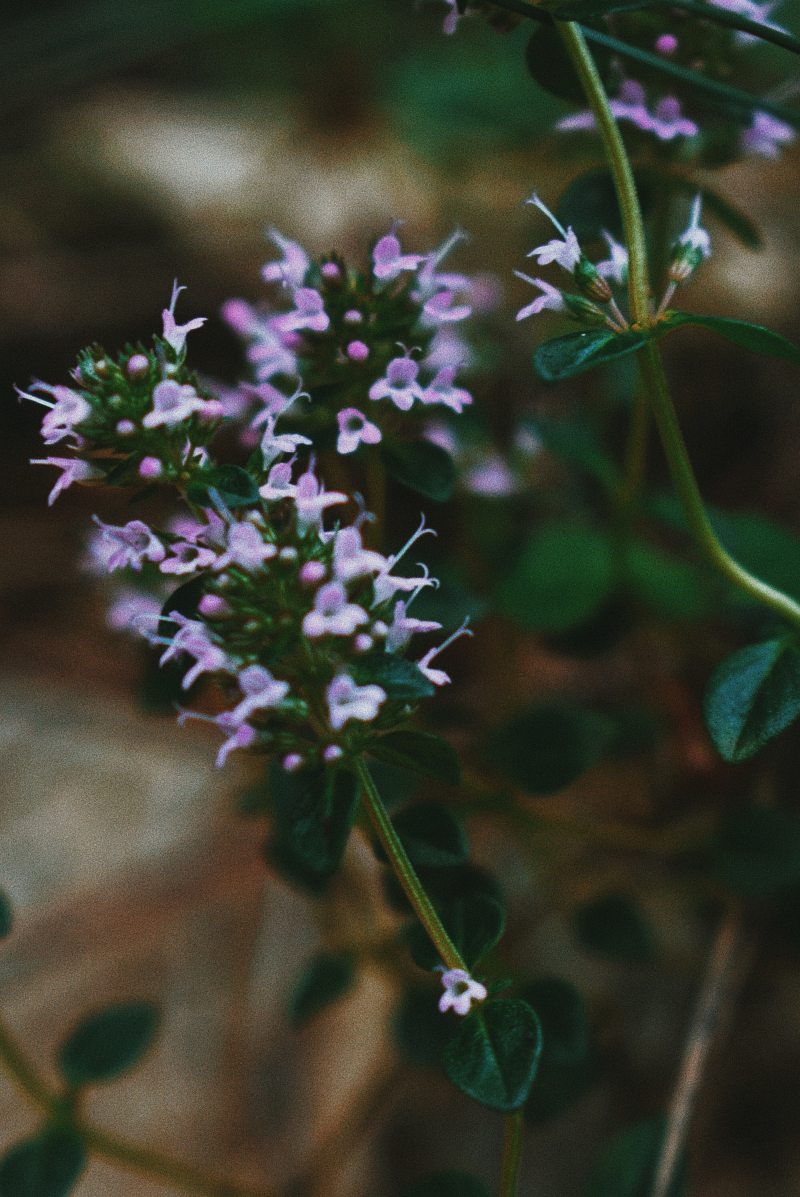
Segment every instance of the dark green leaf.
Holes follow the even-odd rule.
[[[472,967],[493,948],[502,935],[505,925],[505,910],[499,901],[480,893],[464,895],[439,907],[440,918],[450,938],[464,959],[468,967]],[[434,969],[440,962],[439,955],[421,924],[415,922],[407,928],[406,937],[412,957],[419,967],[428,970]]]
[[[582,997],[575,987],[557,977],[542,977],[525,987],[522,996],[536,1012],[541,1023],[543,1046],[535,1083],[526,1106],[526,1118],[533,1123],[544,1122],[559,1115],[583,1094],[591,1078],[591,1045],[588,1018]]]
[[[518,1109],[526,1101],[535,1077],[542,1044],[541,1030],[537,1016],[526,1002],[518,1000],[492,1000],[474,1009],[464,1020],[443,1053],[443,1062],[446,1073],[456,1086],[479,1103],[495,1110],[506,1112]]]
[[[664,1126],[662,1119],[652,1119],[634,1124],[616,1135],[603,1152],[591,1176],[587,1191],[587,1197],[650,1197],[652,1190]],[[682,1160],[668,1192],[668,1197],[685,1197],[687,1191],[684,1165]]]
[[[736,319],[714,316],[705,316],[679,311],[670,310],[655,327],[655,335],[663,335],[681,326],[691,325],[709,328],[730,341],[749,351],[790,361],[795,364],[800,364],[800,348],[781,335],[763,326]]]
[[[160,1017],[157,1007],[149,1002],[130,1002],[107,1007],[87,1017],[70,1034],[59,1049],[58,1062],[61,1071],[68,1083],[75,1087],[112,1080],[138,1063],[150,1046],[158,1029]]]
[[[723,882],[740,895],[751,898],[772,896],[800,884],[800,816],[784,810],[760,807],[738,812],[725,820],[716,839],[713,856],[717,870]]]
[[[460,765],[458,756],[450,744],[438,736],[410,729],[389,733],[370,743],[369,750],[372,756],[387,763],[453,784],[458,784],[460,777]]]
[[[438,1001],[441,991],[427,986],[408,989],[393,1018],[393,1032],[396,1043],[413,1064],[424,1067],[440,1067],[444,1049],[456,1030],[455,1019],[444,1017],[438,1009]]]
[[[68,1129],[51,1127],[45,1129],[35,1137],[13,1146],[0,1161],[0,1197],[64,1197],[72,1191],[86,1164],[86,1155],[82,1142],[76,1133]]]
[[[267,857],[293,881],[314,892],[320,892],[339,866],[357,811],[358,787],[355,775],[345,769],[312,769],[290,774],[274,761],[270,771],[270,784],[275,817],[271,837],[267,845]]]
[[[628,545],[625,561],[626,579],[635,596],[657,615],[670,620],[700,620],[711,612],[712,599],[706,575],[694,564],[678,559],[645,541],[635,540]]]
[[[627,963],[637,964],[649,962],[654,957],[654,945],[651,930],[637,906],[626,895],[613,893],[590,902],[576,909],[574,919],[576,932],[581,943],[589,949]]]
[[[435,803],[427,802],[413,805],[399,812],[393,819],[395,828],[414,866],[423,869],[450,867],[463,863],[469,856],[469,846],[465,830],[460,819],[450,809]]]
[[[620,483],[620,474],[615,462],[600,443],[585,422],[576,420],[550,419],[538,416],[533,425],[534,431],[547,449],[570,464],[579,466],[595,478],[610,491],[615,491]]]
[[[605,533],[583,524],[557,522],[540,528],[528,542],[498,594],[498,605],[501,611],[529,630],[548,632],[562,632],[586,622],[609,598],[616,581],[614,559],[609,538]]]
[[[483,1182],[464,1172],[442,1172],[431,1175],[403,1190],[402,1197],[490,1197],[489,1191]]]
[[[376,684],[382,688],[390,699],[411,701],[432,696],[436,689],[414,662],[390,653],[367,653],[356,659],[350,667],[350,673],[359,685]]]
[[[301,974],[292,992],[289,1003],[289,1016],[293,1026],[298,1027],[307,1022],[327,1006],[345,994],[351,987],[355,977],[355,961],[351,952],[323,952],[314,956]]]
[[[565,704],[549,704],[535,707],[521,713],[493,733],[489,743],[488,756],[493,765],[511,778],[524,789],[535,794],[548,794],[558,792],[573,782],[599,760],[613,739],[614,727],[608,719],[596,713]]]
[[[529,73],[544,90],[566,101],[583,105],[585,100],[581,84],[571,60],[554,25],[549,24],[541,26],[532,33],[526,49],[526,62]],[[604,83],[610,82],[611,55],[601,47],[593,56]]]
[[[572,333],[545,342],[536,349],[533,359],[534,366],[540,378],[546,382],[556,382],[576,376],[596,366],[608,363],[638,351],[648,342],[648,334],[632,329],[618,334],[604,327],[590,330]]]
[[[410,442],[383,443],[382,454],[388,472],[404,485],[428,498],[438,501],[447,501],[452,495],[456,480],[455,464],[447,452],[439,446],[425,440]]]
[[[175,589],[166,600],[162,608],[159,621],[159,632],[165,636],[170,637],[176,632],[176,624],[170,617],[173,611],[190,619],[198,619],[198,605],[205,589],[205,580],[201,575],[190,579]]]
[[[735,762],[746,760],[787,727],[800,715],[800,650],[787,639],[776,639],[749,646],[736,652],[722,662],[710,679],[704,702],[705,719],[715,746],[726,761]]]
[[[5,891],[0,890],[0,939],[7,937],[11,932],[13,924],[13,913],[11,903],[9,898]]]
[[[215,493],[229,509],[254,506],[259,500],[258,485],[248,472],[239,466],[228,464],[204,470],[196,475],[194,480],[187,489],[187,496],[191,502],[203,506],[214,506]]]

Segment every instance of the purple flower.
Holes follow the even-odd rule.
[[[451,290],[441,290],[432,295],[423,305],[424,322],[430,325],[439,325],[445,323],[454,323],[462,321],[471,315],[472,309],[468,304],[455,304],[455,293]]]
[[[195,414],[210,418],[220,415],[223,406],[216,400],[203,400],[197,393],[193,386],[168,379],[161,382],[154,388],[152,397],[153,403],[152,410],[145,415],[142,422],[145,428],[169,426],[182,422]]]
[[[572,227],[565,228],[535,192],[525,203],[537,207],[550,221],[561,236],[533,249],[527,256],[536,257],[538,265],[545,265],[556,263],[569,273],[573,273],[581,259],[582,255],[579,243]]]
[[[375,278],[381,281],[392,281],[405,271],[415,271],[424,260],[424,255],[402,253],[400,242],[396,235],[392,232],[380,238],[372,250],[373,272]]]
[[[364,548],[360,531],[356,526],[349,526],[341,529],[336,533],[333,548],[333,572],[338,580],[346,582],[378,572],[386,566],[387,560],[383,555],[375,551]]]
[[[751,126],[740,134],[739,143],[742,153],[759,155],[771,159],[778,159],[780,152],[780,146],[790,144],[797,136],[795,128],[763,111],[755,111]]]
[[[652,133],[661,140],[670,141],[680,136],[691,137],[700,131],[696,123],[683,116],[680,102],[674,96],[667,96],[660,100],[651,114],[647,106],[645,89],[638,81],[628,79],[623,82],[618,96],[610,101],[610,109],[618,121],[629,121],[642,131]],[[589,130],[595,128],[595,119],[592,112],[586,111],[564,118],[556,123],[556,128],[563,130]]]
[[[95,515],[93,520],[101,532],[101,551],[105,556],[106,566],[110,573],[120,568],[129,567],[136,571],[140,571],[145,560],[156,563],[161,562],[166,554],[164,546],[147,525],[139,520],[133,520],[122,526],[107,525]]]
[[[445,405],[460,415],[464,407],[472,403],[472,394],[465,389],[453,385],[456,371],[455,367],[443,367],[438,371],[433,379],[425,389],[421,398],[423,403],[427,405]]]
[[[273,227],[267,234],[283,255],[280,260],[267,263],[262,267],[261,274],[263,280],[269,283],[280,282],[293,289],[301,286],[310,265],[310,260],[304,249],[298,243],[284,237]]]
[[[55,466],[63,471],[60,475],[48,496],[48,506],[52,506],[59,495],[75,482],[83,482],[93,478],[99,478],[103,476],[103,471],[90,463],[77,458],[48,457],[44,459],[31,459],[31,464],[42,464]]]
[[[627,281],[628,267],[628,250],[613,238],[611,234],[603,229],[602,233],[609,250],[609,258],[597,263],[596,267],[601,276],[614,282],[619,285],[623,285]]]
[[[266,484],[259,488],[259,493],[263,499],[275,501],[294,497],[296,493],[296,487],[292,480],[292,465],[287,462],[281,462],[271,467],[268,475]]]
[[[440,1012],[445,1013],[451,1009],[459,1016],[465,1016],[469,1013],[473,1002],[482,1002],[487,998],[488,994],[486,987],[472,978],[469,973],[462,969],[452,969],[442,973],[441,980],[445,991],[439,999],[438,1007]]]
[[[181,684],[184,690],[188,689],[202,674],[222,671],[233,672],[232,665],[224,651],[212,641],[206,625],[200,621],[192,620],[176,611],[172,611],[167,615],[168,620],[178,625],[178,630],[172,638],[160,659],[162,665],[184,653],[194,658],[195,663],[186,673]]]
[[[162,573],[168,575],[181,576],[197,572],[213,565],[217,560],[217,554],[212,550],[188,541],[179,541],[170,546],[171,556],[161,562],[159,568]]]
[[[386,638],[387,647],[390,651],[395,652],[402,650],[408,643],[413,635],[439,630],[442,626],[439,622],[415,619],[407,614],[409,603],[399,599],[395,604],[393,612],[392,622],[387,631]]]
[[[436,686],[442,686],[450,683],[451,679],[448,674],[439,669],[431,667],[430,662],[443,651],[463,635],[473,635],[467,626],[468,620],[465,620],[463,624],[440,645],[428,651],[421,660],[417,662],[418,668],[431,683]]]
[[[544,310],[560,311],[567,310],[561,291],[544,280],[537,278],[532,278],[522,272],[514,270],[514,275],[538,288],[541,294],[517,313],[516,320],[519,321],[533,315],[538,314]]]
[[[295,307],[292,311],[271,318],[270,325],[283,334],[308,330],[318,332],[326,332],[331,321],[325,310],[323,296],[316,290],[305,287],[298,287],[293,296]]]
[[[388,696],[382,688],[373,684],[358,686],[348,674],[344,673],[334,678],[328,687],[326,693],[330,723],[334,731],[340,731],[345,724],[351,720],[369,722],[376,718],[380,707]]]
[[[79,393],[67,387],[59,385],[54,386],[41,382],[33,382],[30,391],[41,391],[52,396],[54,402],[15,388],[18,396],[45,407],[49,409],[43,419],[41,429],[45,445],[55,444],[66,436],[73,433],[76,426],[88,419],[92,413],[92,407]]]
[[[265,467],[270,465],[275,458],[283,454],[293,454],[300,445],[311,445],[312,441],[307,437],[300,434],[293,433],[275,434],[276,416],[268,415],[264,421],[265,427],[260,442],[260,446]]]
[[[352,453],[363,443],[370,445],[379,443],[382,438],[380,429],[365,416],[358,408],[349,407],[337,412],[337,418],[339,429],[337,441],[337,450],[340,454],[345,455]]]
[[[339,581],[326,584],[318,590],[314,600],[314,608],[305,615],[302,625],[303,633],[311,639],[316,639],[325,635],[350,636],[354,634],[357,628],[368,622],[368,616],[365,610],[357,604],[349,603],[347,593],[343,585]]]
[[[216,767],[220,768],[224,766],[230,753],[235,750],[251,747],[257,738],[257,731],[247,723],[237,723],[231,718],[232,712],[223,712],[213,721],[223,730],[229,733],[219,750],[215,761]]]
[[[472,493],[494,498],[508,496],[520,490],[519,484],[506,463],[497,453],[490,453],[473,465],[464,473],[463,482],[466,489]]]
[[[299,477],[295,486],[294,498],[300,527],[317,526],[321,525],[323,513],[330,506],[348,502],[348,496],[341,492],[326,492],[314,473],[310,469]]]
[[[461,15],[458,9],[458,0],[444,0],[449,7],[449,11],[443,20],[442,30],[445,35],[452,35],[456,30]]]
[[[392,359],[388,364],[385,376],[373,383],[368,393],[370,401],[378,401],[388,397],[400,410],[406,411],[410,409],[416,399],[423,399],[423,389],[417,381],[420,366],[409,355]]]
[[[258,381],[264,382],[279,374],[292,376],[297,374],[297,357],[285,343],[277,330],[271,327],[270,321],[258,313],[251,305],[240,299],[226,301],[221,310],[222,317],[235,332],[250,342],[247,351],[248,360],[252,363]]]
[[[261,568],[269,560],[277,555],[276,545],[264,541],[260,531],[251,521],[233,522],[227,529],[226,538],[226,551],[217,558],[216,569],[222,569],[232,564],[251,572]]]
[[[427,534],[435,534],[432,529],[425,527],[424,515],[419,526],[399,551],[387,558],[374,580],[374,605],[380,605],[399,591],[411,592],[430,586],[437,586],[438,582],[429,576],[427,569],[421,577],[413,578],[397,577],[391,574],[392,570],[418,539]]]
[[[274,708],[282,703],[290,688],[287,682],[275,679],[269,670],[259,665],[251,665],[242,670],[237,679],[239,687],[245,698],[231,711],[231,718],[240,724],[245,721],[256,711]]]
[[[129,631],[149,639],[157,633],[163,603],[160,598],[133,590],[123,590],[108,608],[106,614],[106,624],[115,631]]]
[[[709,233],[699,225],[702,206],[702,197],[699,193],[693,200],[688,226],[678,239],[678,244],[699,256],[701,260],[709,257],[711,253],[711,242]]]
[[[176,355],[180,355],[183,351],[188,333],[202,327],[206,321],[205,317],[193,319],[183,325],[178,325],[175,320],[174,311],[178,296],[185,287],[178,286],[177,279],[173,285],[172,295],[169,307],[163,311],[163,338],[171,347]]]

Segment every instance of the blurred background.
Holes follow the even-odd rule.
[[[34,377],[64,383],[80,348],[96,340],[111,350],[158,330],[174,277],[188,286],[178,313],[210,317],[190,347],[198,370],[231,381],[240,375],[240,349],[216,314],[229,296],[257,297],[270,224],[318,254],[335,248],[356,258],[397,218],[410,248],[424,250],[461,225],[471,234],[455,266],[495,276],[500,298],[475,390],[479,426],[501,447],[530,413],[577,413],[592,400],[593,378],[554,392],[533,379],[529,354],[541,331],[512,317],[531,294],[511,276],[541,230],[520,203],[534,188],[552,202],[579,169],[599,164],[598,149],[552,132],[566,105],[538,89],[525,70],[526,28],[500,29],[466,19],[451,39],[441,35],[445,6],[401,0],[78,0],[57,4],[5,0],[0,35],[0,596],[2,786],[0,876],[18,911],[17,932],[0,956],[2,1009],[44,1067],[65,1026],[91,1003],[136,995],[163,1003],[164,1027],[159,1048],[130,1078],[92,1099],[96,1119],[181,1157],[290,1193],[334,1197],[397,1193],[425,1169],[463,1166],[493,1180],[502,1120],[472,1105],[434,1071],[409,1068],[385,1034],[392,1005],[389,981],[368,968],[352,995],[301,1032],[291,1031],[284,1009],[297,972],[336,919],[358,923],[365,900],[382,909],[371,853],[356,839],[327,913],[264,868],[261,825],[238,817],[235,796],[256,775],[257,765],[236,760],[220,775],[202,727],[176,728],[172,713],[154,711],[142,650],[106,628],[103,594],[80,567],[91,512],[122,518],[123,500],[76,488],[47,510],[51,471],[27,464],[41,453],[38,409],[17,403],[13,389]],[[478,818],[471,827],[477,859],[502,873],[511,910],[509,955],[531,976],[556,971],[581,989],[591,1009],[602,1067],[569,1112],[531,1128],[523,1194],[566,1197],[583,1193],[599,1146],[624,1122],[660,1114],[672,1083],[711,924],[673,884],[669,866],[622,836],[600,864],[588,841],[557,835],[530,852]],[[693,1141],[693,1193],[711,1197],[789,1197],[800,1190],[800,1156],[795,1131],[800,1085],[797,960],[781,951],[749,970],[726,1040],[737,1049],[716,1055]],[[682,353],[667,353],[690,446],[709,500],[736,511],[759,510],[800,532],[800,420],[796,376],[786,367],[687,335]],[[716,254],[687,304],[763,322],[798,340],[798,151],[791,148],[776,164],[752,160],[725,168],[714,185],[762,228],[761,250],[745,249],[711,221]],[[591,697],[630,678],[630,659],[566,660],[534,639],[511,646],[505,625],[490,617],[452,671],[458,680],[441,720],[456,740],[482,725],[492,682],[504,709],[557,689]],[[610,964],[579,951],[560,912],[611,882],[634,878],[642,889],[660,952],[647,963]],[[603,766],[547,806],[568,825],[589,815],[612,827],[657,823],[644,765]],[[716,776],[696,704],[677,689],[666,704],[691,782],[684,804]],[[80,1197],[171,1194],[173,1190],[93,1162],[76,1190]],[[532,506],[514,509],[517,527],[560,504],[564,475],[543,461]],[[34,1115],[0,1076],[0,1148],[30,1129]],[[392,519],[401,532],[418,521],[419,501],[405,492]],[[476,515],[467,502],[431,519],[447,529]],[[488,499],[487,529],[506,515]],[[665,484],[662,463],[653,453],[652,479]]]

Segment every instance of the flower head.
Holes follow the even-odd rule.
[[[371,422],[358,408],[349,407],[338,411],[337,416],[339,431],[337,441],[337,451],[344,456],[354,452],[362,443],[370,445],[379,443],[383,437],[377,425]]]
[[[537,278],[533,278],[515,269],[514,274],[521,279],[538,288],[541,293],[530,303],[518,311],[516,319],[518,321],[546,310],[561,311],[567,310],[561,291],[544,280]]]
[[[261,274],[264,281],[271,283],[279,282],[293,289],[302,286],[311,261],[304,249],[296,242],[284,237],[274,227],[267,232],[270,239],[283,254],[281,259],[267,263],[262,267]]]
[[[177,285],[177,279],[174,283],[169,307],[163,311],[163,339],[169,344],[176,356],[180,356],[184,351],[187,336],[189,332],[199,329],[205,324],[207,318],[203,317],[195,318],[183,325],[178,325],[175,320],[174,311],[178,297],[185,287]]]
[[[387,699],[386,692],[378,685],[370,684],[363,686],[358,686],[349,674],[344,673],[337,676],[329,685],[326,693],[331,727],[335,731],[339,731],[351,720],[370,722],[375,719],[381,706]]]
[[[470,1011],[473,1002],[483,1002],[488,997],[488,991],[483,984],[474,980],[466,970],[458,968],[442,972],[441,979],[444,991],[439,1000],[438,1006],[440,1013],[445,1013],[451,1009],[459,1016],[466,1016]]]
[[[42,464],[56,466],[62,471],[48,496],[48,506],[52,506],[59,495],[75,482],[84,482],[89,480],[103,477],[103,471],[89,462],[76,458],[48,457],[44,459],[31,459],[31,464]]]
[[[424,391],[418,381],[419,365],[409,355],[392,359],[387,367],[385,376],[374,383],[369,390],[369,399],[375,402],[388,397],[400,410],[409,411],[416,399],[423,400]]]
[[[416,271],[424,260],[424,254],[403,254],[399,238],[392,232],[380,238],[375,245],[372,252],[373,272],[376,279],[386,282],[394,280],[403,272],[410,271]]]

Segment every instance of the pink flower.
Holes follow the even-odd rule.
[[[533,278],[515,269],[514,274],[519,278],[538,288],[541,293],[529,304],[518,311],[516,320],[519,321],[533,315],[538,314],[544,310],[560,311],[567,310],[561,291],[544,280],[537,278]]]
[[[438,1007],[440,1012],[444,1013],[451,1009],[459,1016],[465,1016],[469,1013],[473,1002],[482,1002],[487,999],[488,993],[486,987],[472,978],[469,973],[462,969],[452,969],[442,973],[441,980],[445,991],[439,999]]]
[[[273,415],[267,415],[264,421],[265,425],[260,444],[261,451],[265,466],[270,465],[275,458],[283,454],[293,454],[300,445],[311,445],[312,441],[308,437],[295,433],[275,434],[275,427],[277,418]]]
[[[435,621],[414,619],[407,614],[409,603],[399,599],[395,604],[392,621],[387,631],[386,642],[389,651],[396,652],[402,650],[408,643],[413,635],[434,631],[441,629],[442,625]]]
[[[740,134],[739,143],[741,152],[758,155],[771,159],[778,159],[780,152],[780,146],[790,144],[797,136],[795,128],[763,111],[755,111],[751,126]]]
[[[199,621],[189,619],[176,611],[171,611],[166,619],[178,625],[178,630],[172,638],[160,659],[162,665],[184,654],[194,658],[195,663],[186,673],[181,684],[183,689],[188,689],[204,673],[211,673],[223,671],[233,672],[232,665],[224,651],[212,641],[206,625]]]
[[[454,386],[456,367],[442,367],[425,389],[422,396],[422,402],[427,405],[442,404],[461,415],[464,407],[472,403],[472,395],[466,389]]]
[[[368,616],[365,610],[357,604],[349,603],[347,593],[343,585],[339,581],[326,584],[319,589],[314,600],[314,608],[305,615],[302,625],[303,633],[311,639],[316,639],[326,635],[345,636],[352,636],[358,628],[368,622]]]
[[[569,273],[573,272],[580,262],[582,255],[579,243],[572,227],[565,228],[535,192],[525,203],[537,207],[550,221],[560,234],[560,239],[553,239],[529,252],[527,257],[536,257],[538,265],[545,265],[556,263]]]
[[[168,575],[181,576],[197,572],[213,565],[217,559],[216,553],[212,550],[187,541],[180,541],[170,545],[170,552],[172,556],[162,561],[159,567],[162,573]]]
[[[264,541],[260,530],[250,521],[234,522],[228,527],[226,535],[226,551],[217,558],[216,569],[223,569],[232,564],[251,572],[263,567],[266,562],[277,555],[276,545]]]
[[[382,438],[380,429],[365,416],[358,408],[349,407],[338,412],[337,417],[339,429],[337,441],[337,450],[340,454],[345,455],[352,453],[363,443],[370,445],[379,443]]]
[[[294,499],[297,512],[298,523],[303,527],[320,525],[324,511],[331,506],[347,502],[349,497],[341,492],[326,492],[313,471],[310,469],[299,477],[295,486]]]
[[[105,556],[106,566],[110,573],[120,568],[129,567],[136,571],[140,571],[145,560],[156,563],[161,562],[167,554],[164,546],[147,525],[140,520],[133,520],[122,526],[107,525],[95,515],[93,519],[100,530],[102,546],[100,550]]]
[[[326,693],[330,723],[334,731],[339,731],[350,720],[369,722],[376,718],[380,707],[387,697],[386,693],[381,687],[371,684],[359,687],[348,674],[339,674],[329,685]]]
[[[163,311],[163,338],[171,347],[176,355],[180,355],[185,347],[186,338],[189,332],[200,328],[206,323],[206,318],[195,318],[183,325],[178,325],[175,320],[174,311],[178,296],[185,287],[178,286],[177,279],[173,285],[172,295],[169,307]]]
[[[82,482],[103,476],[103,471],[90,463],[77,458],[48,457],[44,459],[31,459],[31,464],[44,464],[58,467],[62,472],[48,495],[48,506],[52,506],[59,495],[75,482]]]
[[[603,235],[609,250],[609,258],[597,263],[596,267],[601,276],[614,282],[620,286],[627,281],[628,265],[628,250],[613,238],[607,231],[603,229]]]
[[[277,501],[288,498],[294,498],[296,491],[296,487],[292,480],[292,465],[287,462],[281,462],[271,467],[268,475],[266,484],[259,488],[259,493],[261,497],[268,500]]]
[[[368,393],[370,401],[378,401],[388,397],[400,410],[406,411],[410,409],[416,399],[422,400],[424,392],[417,380],[420,365],[408,356],[393,358],[387,366],[386,375],[373,383]]]
[[[431,667],[430,662],[438,655],[463,635],[473,635],[467,626],[468,620],[466,621],[440,645],[428,651],[417,663],[419,669],[432,684],[438,687],[451,683],[451,678],[444,671]]]
[[[216,400],[203,400],[197,393],[193,386],[186,384],[182,385],[172,379],[161,381],[154,389],[152,397],[153,403],[152,410],[145,415],[142,422],[145,428],[169,426],[182,422],[195,414],[205,417],[214,417],[220,414],[223,406]]]
[[[689,137],[697,135],[699,131],[698,125],[683,115],[680,103],[675,96],[662,97],[651,114],[647,106],[645,90],[639,81],[624,80],[618,96],[610,101],[611,111],[618,121],[629,121],[642,131],[653,133],[659,140],[670,141],[680,136]],[[562,119],[555,126],[562,130],[589,130],[595,127],[594,114],[587,110]]]
[[[237,723],[231,719],[231,712],[222,712],[214,721],[222,730],[230,732],[220,747],[215,761],[216,767],[220,768],[224,766],[230,753],[235,750],[248,748],[252,746],[257,738],[257,731],[247,723]]]
[[[275,679],[269,670],[259,665],[251,665],[242,670],[237,679],[241,691],[246,697],[231,711],[231,719],[241,723],[248,719],[255,711],[274,708],[282,703],[290,688],[287,682]]]
[[[322,295],[315,289],[299,286],[294,293],[295,308],[291,311],[271,318],[269,325],[283,334],[308,330],[318,332],[326,331],[330,323],[330,319],[326,312]]]
[[[296,242],[282,236],[275,228],[268,231],[268,236],[284,256],[279,260],[267,263],[262,267],[261,276],[268,283],[280,282],[294,289],[301,286],[310,265],[310,260],[304,249]]]
[[[427,324],[439,325],[445,323],[454,323],[462,321],[471,315],[472,309],[468,304],[456,304],[454,291],[448,290],[443,290],[436,293],[426,300],[423,306],[423,313]]]
[[[335,535],[333,551],[333,571],[338,580],[346,582],[378,572],[386,566],[387,560],[383,555],[375,551],[364,548],[360,531],[354,525],[340,529]]]
[[[400,242],[396,235],[392,232],[379,239],[372,250],[373,270],[375,278],[381,281],[392,281],[405,271],[415,271],[424,260],[424,255],[402,253]]]
[[[125,590],[115,599],[106,612],[106,624],[115,631],[129,631],[149,639],[157,633],[161,613],[162,601],[157,597],[132,590]]]
[[[55,444],[66,436],[73,433],[76,426],[88,419],[92,413],[92,407],[79,393],[67,387],[59,385],[54,386],[41,382],[33,382],[30,391],[41,391],[52,396],[53,402],[15,387],[18,396],[45,407],[49,409],[43,419],[41,427],[42,436],[46,445]]]

